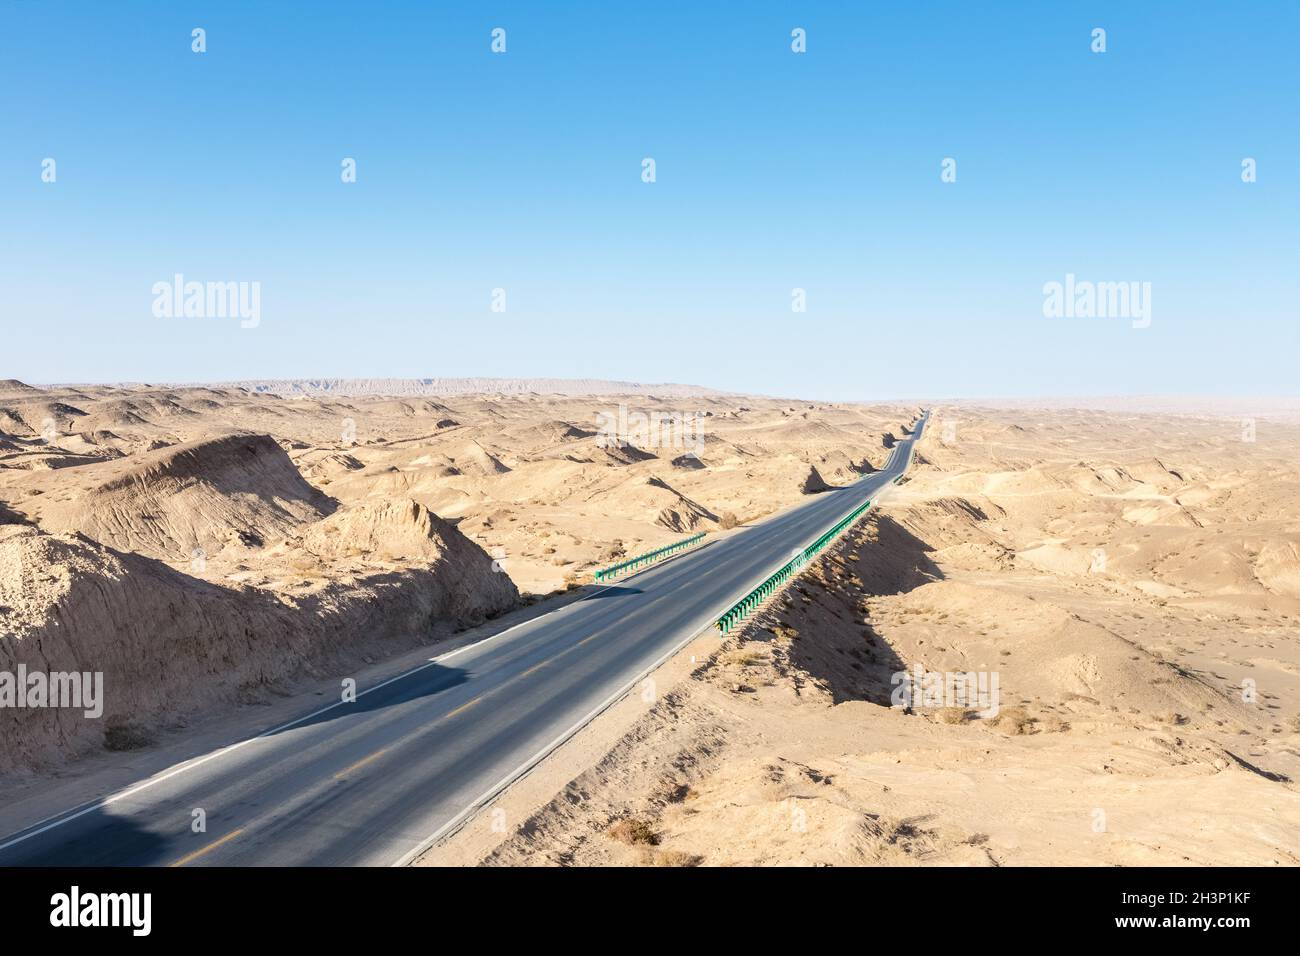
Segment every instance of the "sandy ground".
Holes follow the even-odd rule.
[[[853,406],[699,394],[658,398],[646,395],[550,396],[517,393],[443,398],[306,395],[285,398],[229,388],[72,387],[35,391],[14,382],[0,384],[0,501],[49,530],[79,531],[194,572],[191,551],[203,547],[203,577],[281,587],[294,571],[273,547],[279,534],[314,520],[312,490],[344,507],[369,501],[414,500],[447,521],[496,557],[522,591],[545,595],[603,564],[718,526],[726,519],[757,520],[800,500],[812,468],[830,485],[850,481],[885,461],[894,436],[915,416],[915,406]],[[229,434],[268,435],[282,447],[301,477],[282,471],[231,490],[243,499],[187,501],[162,516],[125,515],[126,529],[90,528],[100,502],[86,500],[83,490],[103,484],[112,463],[127,471],[151,452]],[[248,540],[238,532],[252,530],[263,540]]]
[[[1207,417],[1207,402],[1141,413],[1131,408],[939,407],[910,478],[738,635],[701,637],[420,862],[474,864],[1293,864],[1300,855],[1300,719],[1300,428],[1285,414]],[[5,381],[0,397],[0,668],[104,669],[111,689],[103,721],[44,710],[0,713],[0,757],[9,809],[36,809],[51,782],[90,793],[101,780],[123,781],[337,686],[339,676],[385,673],[445,642],[491,631],[583,584],[596,567],[692,534],[756,520],[879,466],[917,406],[857,406],[742,398],[689,389],[664,394],[537,395],[518,385],[495,395],[430,394],[420,385],[397,399],[311,384],[286,397],[233,388],[69,387],[45,390]],[[895,675],[916,670],[996,678],[997,700],[917,699],[897,707]]]
[[[588,583],[595,569],[696,533],[721,531],[782,509],[829,484],[852,481],[882,463],[915,408],[842,406],[726,396],[684,386],[629,386],[619,383],[567,383],[596,395],[540,395],[527,390],[538,382],[494,380],[499,395],[462,395],[458,390],[476,383],[408,382],[399,398],[372,394],[395,383],[299,383],[287,397],[238,387],[66,386],[38,389],[10,379],[0,391],[0,671],[103,672],[107,699],[103,717],[86,719],[76,709],[0,709],[0,768],[39,769],[103,749],[140,752],[222,710],[291,695],[321,679],[355,677],[359,669]]]
[[[426,854],[424,864],[555,865],[816,865],[1293,864],[1300,860],[1300,719],[1296,707],[1300,688],[1300,428],[1283,422],[1091,411],[964,408],[936,412],[910,479],[737,637],[701,639],[448,841]],[[997,702],[921,698],[897,707],[894,674],[921,667],[930,672],[997,675]]]

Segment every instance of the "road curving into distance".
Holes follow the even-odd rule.
[[[886,467],[850,485],[818,494],[804,504],[595,591],[585,598],[473,644],[462,647],[360,693],[355,702],[334,705],[156,775],[0,839],[0,866],[217,865],[387,865],[403,863],[451,832],[707,627],[736,601],[857,506],[878,495],[906,470],[929,413],[895,446]],[[205,813],[206,832],[192,832],[196,809]]]

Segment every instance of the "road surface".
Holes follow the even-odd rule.
[[[0,839],[0,865],[388,865],[404,862],[454,829],[709,625],[727,608],[857,505],[883,491],[910,463],[912,443],[920,437],[928,412],[910,438],[897,442],[886,468],[849,486],[826,492],[761,524],[705,544],[543,616],[442,656],[331,707],[177,767]],[[205,832],[192,830],[196,810],[204,811]]]

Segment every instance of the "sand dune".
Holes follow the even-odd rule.
[[[20,491],[41,493],[21,500],[28,517],[47,531],[78,532],[115,549],[188,562],[197,551],[213,556],[229,545],[259,547],[331,512],[336,503],[306,482],[282,448],[267,435],[233,435],[184,443],[130,457],[66,468],[17,486]]]
[[[6,709],[0,712],[0,768],[39,767],[104,747],[127,750],[150,743],[157,734],[215,706],[251,700],[293,678],[331,668],[345,674],[365,656],[409,647],[441,628],[472,624],[511,608],[518,597],[505,575],[492,573],[488,557],[449,527],[433,528],[413,514],[405,523],[408,540],[420,543],[420,560],[399,576],[376,569],[356,569],[345,583],[331,583],[289,595],[271,589],[206,582],[147,557],[111,550],[75,535],[47,534],[29,526],[0,525],[0,617],[6,637],[0,644],[0,669],[54,672],[94,670],[104,673],[105,709],[101,719],[85,719],[82,712],[60,709]]]
[[[1033,412],[961,405],[937,410],[907,480],[731,641],[709,640],[697,663],[595,723],[504,798],[506,833],[478,820],[427,862],[727,864],[1292,864],[1300,862],[1300,642],[1300,431],[1283,416],[1261,418],[1250,442],[1234,418],[1061,408]],[[592,569],[692,534],[757,520],[882,465],[915,407],[835,405],[665,390],[561,395],[518,383],[471,396],[446,385],[304,383],[288,396],[231,387],[32,388],[0,382],[0,667],[102,668],[115,688],[105,720],[93,724],[59,711],[6,711],[0,767],[31,769],[99,749],[139,747],[176,724],[293,687],[300,674],[344,674],[360,660],[423,643],[516,606],[522,594],[546,595],[586,581]],[[896,675],[915,668],[998,675],[999,706],[892,706]],[[698,435],[601,434],[620,407],[697,422]]]
[[[744,409],[705,390],[668,389],[670,395],[700,395],[687,410],[638,386],[615,400],[539,395],[496,381],[498,395],[459,397],[457,384],[432,381],[397,390],[382,383],[302,385],[288,397],[234,387],[77,387],[42,389],[0,382],[0,620],[4,628],[0,666],[96,667],[113,687],[111,712],[100,722],[23,712],[20,736],[4,735],[0,766],[52,763],[111,742],[125,747],[265,691],[291,687],[296,677],[429,642],[518,605],[521,590],[548,594],[584,580],[593,568],[701,530],[718,530],[724,514],[753,518],[795,502],[806,463],[868,458],[883,432],[911,416],[908,409],[806,408],[793,420],[787,403],[756,399]],[[698,415],[711,431],[699,437],[707,459],[673,463],[692,452],[649,432],[608,441],[599,424],[625,403],[649,413]],[[762,458],[734,443],[763,432],[775,449]]]
[[[1237,423],[1223,419],[1170,419],[1066,410],[1027,414],[963,407],[935,414],[909,479],[744,629],[726,642],[700,640],[698,663],[655,674],[656,696],[603,718],[554,757],[547,779],[498,799],[493,811],[511,822],[504,834],[480,821],[426,856],[425,863],[719,865],[1300,864],[1300,643],[1297,639],[1300,431],[1280,423],[1242,444]],[[998,675],[998,707],[943,700],[895,707],[896,677],[920,666],[928,672]]]

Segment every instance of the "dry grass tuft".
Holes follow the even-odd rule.
[[[1008,707],[1001,709],[997,716],[987,721],[989,725],[1009,736],[1025,735],[1033,732],[1035,720],[1024,707]]]
[[[659,838],[647,821],[634,817],[628,817],[615,822],[607,831],[607,835],[613,839],[631,846],[654,846],[658,844]]]
[[[702,862],[702,858],[685,852],[673,850],[657,850],[647,849],[642,852],[641,865],[657,867],[696,867]]]
[[[971,709],[963,707],[946,707],[937,711],[936,717],[939,722],[946,724],[964,724],[973,719],[974,714]]]

